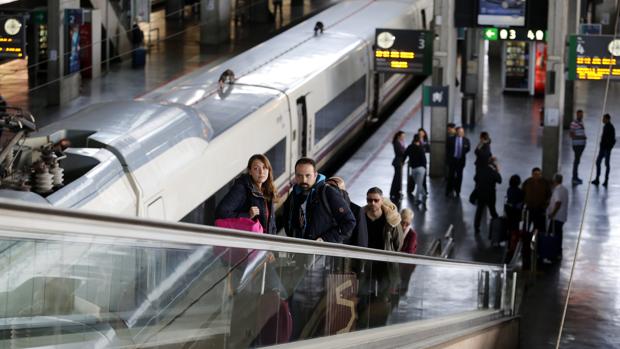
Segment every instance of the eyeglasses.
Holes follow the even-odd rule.
[[[367,203],[372,203],[377,202],[377,203],[381,200],[379,199],[368,198],[366,199]]]

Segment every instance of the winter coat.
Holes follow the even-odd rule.
[[[402,228],[400,225],[401,218],[397,206],[386,198],[384,198],[382,209],[386,219],[386,223],[382,232],[385,251],[393,251],[397,252],[400,251],[403,240],[403,233]],[[366,215],[363,216],[368,219]]]
[[[394,140],[392,144],[394,149],[395,156],[392,163],[392,166],[403,166],[406,156],[406,149],[403,145],[399,140]]]
[[[424,146],[412,143],[407,147],[406,151],[406,155],[409,159],[408,166],[412,168],[421,167],[426,167],[427,162],[426,159],[425,150]]]
[[[262,193],[253,183],[250,174],[244,174],[236,179],[232,187],[216,208],[216,218],[249,218],[249,213],[250,207],[255,206],[259,207],[259,214],[257,217],[263,227],[265,233],[272,234],[276,234],[275,210],[273,201],[265,199]]]
[[[336,188],[325,184],[325,176],[319,174],[317,181],[307,194],[298,184],[293,187],[292,191],[283,206],[285,230],[288,236],[313,240],[320,238],[326,242],[341,243],[348,240],[355,226],[356,222],[347,202]],[[307,201],[305,219],[305,230],[299,219],[301,205]],[[327,202],[322,203],[322,191],[325,190],[325,198]],[[329,212],[326,206],[329,205]]]
[[[416,231],[412,228],[410,227],[406,233],[406,236],[403,232],[404,238],[400,251],[404,253],[415,254],[417,250],[417,235]]]
[[[476,169],[486,166],[489,164],[489,160],[492,156],[490,144],[490,142],[491,141],[483,143],[483,144],[476,147],[475,152],[476,157],[475,164]]]
[[[496,195],[496,184],[500,184],[502,181],[501,175],[499,173],[493,165],[487,165],[479,168],[474,178],[476,185],[477,196],[479,201],[486,202],[490,202],[495,199]]]

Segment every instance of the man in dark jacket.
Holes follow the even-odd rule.
[[[470,141],[465,135],[463,127],[458,127],[456,136],[448,139],[448,151],[447,155],[448,167],[448,178],[446,190],[446,196],[452,196],[454,192],[458,198],[460,194],[463,171],[466,161],[466,155],[470,150]]]
[[[605,177],[605,181],[603,182],[603,186],[607,187],[610,169],[610,161],[611,151],[615,144],[615,129],[613,125],[610,120],[610,114],[604,114],[602,121],[604,124],[603,131],[600,143],[599,153],[596,161],[597,171],[596,179],[591,183],[598,186],[599,182],[599,179],[601,171],[601,162],[604,157],[605,161],[606,170]]]
[[[480,233],[480,223],[483,211],[487,207],[492,218],[497,218],[498,216],[495,206],[496,204],[496,184],[500,184],[502,180],[497,163],[494,157],[489,158],[487,166],[483,166],[479,167],[474,179],[476,183],[477,201],[477,205],[474,223],[475,233]]]
[[[325,176],[318,174],[314,160],[307,158],[301,158],[295,163],[295,184],[283,207],[285,230],[288,236],[312,240],[340,243],[348,239],[355,225],[356,221],[348,205],[336,188],[325,184]],[[322,203],[323,197],[328,202]],[[329,209],[325,205],[329,205]]]

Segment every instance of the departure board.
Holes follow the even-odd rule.
[[[620,40],[616,39],[612,36],[602,35],[574,35],[570,37],[569,46],[568,80],[603,80],[609,77],[614,80],[620,80]]]
[[[375,71],[379,72],[402,73],[428,75],[432,73],[433,37],[430,31],[393,29],[376,29],[375,44]]]
[[[0,58],[18,58],[22,59],[26,57],[25,50],[26,40],[24,20],[22,16],[14,16],[0,15]]]

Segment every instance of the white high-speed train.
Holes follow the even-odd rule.
[[[401,74],[377,75],[373,73],[373,45],[375,28],[428,28],[433,6],[433,0],[351,0],[341,2],[283,33],[211,69],[199,69],[135,100],[96,104],[42,129],[14,147],[22,150],[13,167],[19,170],[3,177],[0,197],[45,203],[64,208],[73,208],[170,220],[204,221],[222,194],[218,192],[245,169],[247,158],[256,153],[265,153],[272,162],[277,186],[282,194],[289,188],[295,161],[302,156],[314,157],[321,166],[363,127],[374,104],[380,109],[390,103],[402,88],[407,78]],[[59,161],[65,177],[63,185],[49,191],[52,181],[60,182],[57,166],[48,151],[44,165],[35,161],[41,157],[41,147],[55,143],[67,138],[72,145],[64,151],[65,158]],[[17,191],[34,166],[37,172],[31,191]],[[234,72],[235,80],[220,87],[219,79],[226,70]],[[324,33],[315,35],[313,30],[317,21],[324,23]],[[45,164],[54,175],[48,173]]]

